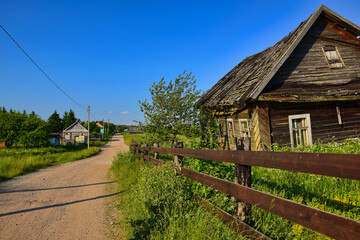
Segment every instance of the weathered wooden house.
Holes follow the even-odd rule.
[[[252,150],[270,149],[273,143],[277,143],[281,146],[290,146],[294,147],[314,143],[320,138],[324,143],[333,140],[341,141],[346,138],[359,137],[360,129],[360,27],[346,19],[324,6],[320,6],[313,14],[288,35],[274,45],[261,52],[246,58],[221,79],[198,101],[197,105],[201,105],[211,109],[218,118],[224,134],[224,138],[230,149],[235,148],[235,137],[251,136]]]
[[[87,143],[87,138],[88,130],[83,126],[79,120],[77,120],[71,125],[62,132],[62,141],[65,142],[83,143]]]

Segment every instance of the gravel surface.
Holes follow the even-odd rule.
[[[100,153],[92,157],[81,160],[43,169],[33,173],[18,177],[0,184],[0,239],[106,239],[109,237],[106,219],[106,202],[113,196],[117,194],[116,188],[109,188],[110,184],[117,184],[108,180],[107,174],[112,162],[114,155],[119,151],[124,151],[128,150],[121,135],[115,135],[108,145],[102,147]],[[115,189],[112,193],[106,189]]]

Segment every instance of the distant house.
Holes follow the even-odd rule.
[[[235,138],[251,137],[251,150],[257,150],[271,149],[272,143],[277,143],[281,146],[288,146],[295,147],[314,143],[319,139],[326,143],[332,140],[342,141],[346,138],[360,137],[360,27],[322,5],[313,14],[282,40],[261,52],[246,58],[216,83],[197,103],[211,110],[218,119],[222,130],[222,139],[229,149],[235,149]]]
[[[129,127],[128,132],[131,134],[137,134],[144,133],[144,132],[141,128],[135,127]]]
[[[65,142],[83,143],[87,143],[87,138],[88,130],[83,126],[79,120],[78,120],[71,125],[62,132],[62,141]]]

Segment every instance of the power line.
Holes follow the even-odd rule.
[[[63,90],[46,74],[32,58],[26,53],[23,49],[15,40],[5,29],[1,24],[0,26],[3,30],[10,38],[18,47],[31,61],[46,77],[49,80],[67,97],[72,101],[82,108],[87,109],[87,108],[76,101]]]

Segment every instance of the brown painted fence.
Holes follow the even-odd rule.
[[[177,148],[141,147],[134,145],[132,146],[136,155],[146,160],[159,164],[175,165],[158,160],[159,153],[171,154],[175,156],[175,162],[179,162],[182,156],[201,159],[232,163],[241,166],[255,166],[285,170],[296,172],[309,173],[349,179],[360,180],[360,155],[356,154],[327,154],[305,153],[283,152],[266,152],[215,150],[183,149]],[[311,207],[244,186],[185,168],[180,166],[180,174],[232,196],[236,199],[263,209],[284,218],[330,237],[337,239],[350,239],[348,240],[360,239],[360,222],[355,220]],[[240,222],[235,217],[232,221],[222,210],[212,207],[218,216],[221,216],[225,222],[236,222],[236,227],[250,232],[247,236],[253,238],[265,238],[267,237],[254,230],[249,230],[248,226]],[[209,204],[201,200],[206,208],[211,208]],[[154,152],[154,157],[148,156],[149,151]]]

